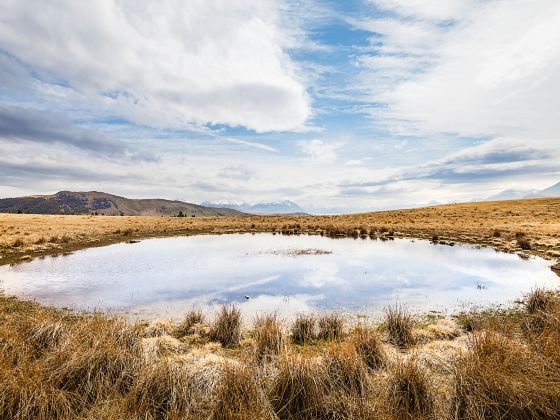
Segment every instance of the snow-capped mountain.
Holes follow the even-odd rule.
[[[527,198],[537,198],[556,197],[560,197],[560,182],[542,190],[530,189],[532,190],[507,190],[503,191],[484,200],[485,201],[511,200]]]
[[[219,200],[220,201],[205,201],[200,205],[216,208],[227,208],[254,214],[292,214],[305,213],[305,210],[303,209],[297,204],[289,200],[270,202],[259,202],[255,203]]]

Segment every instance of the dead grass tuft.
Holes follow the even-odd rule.
[[[406,360],[399,358],[390,371],[388,380],[387,395],[388,410],[398,419],[409,419],[430,418],[434,417],[435,407],[433,395],[427,372],[415,359],[412,355]]]
[[[293,322],[291,326],[291,336],[294,343],[299,344],[304,344],[309,342],[315,338],[315,334],[316,320],[315,316],[308,314],[298,314]]]
[[[406,348],[414,344],[414,338],[413,333],[414,321],[413,317],[409,314],[405,307],[401,306],[395,306],[393,307],[389,307],[385,309],[385,323],[387,330],[389,341],[394,345],[400,348]]]
[[[149,419],[183,418],[193,416],[199,408],[196,403],[198,398],[197,389],[194,385],[192,376],[187,364],[177,359],[166,358],[155,364],[146,366],[139,374],[128,397],[128,410],[130,415],[138,418]]]
[[[324,398],[328,389],[328,376],[324,366],[318,358],[305,354],[284,354],[279,360],[277,373],[273,380],[270,393],[270,399],[277,415],[281,418],[321,418],[321,414],[324,408]]]
[[[359,326],[354,330],[351,339],[358,354],[362,359],[368,368],[372,370],[376,370],[384,366],[386,357],[382,342],[378,334],[371,329],[363,326]]]
[[[335,340],[341,337],[344,327],[344,321],[343,317],[339,314],[335,313],[323,315],[318,319],[318,337],[325,340]]]
[[[237,419],[241,420],[246,419],[269,419],[273,417],[271,406],[264,392],[259,383],[256,373],[257,369],[244,364],[229,361],[225,363],[221,379],[216,389],[215,398],[216,402],[214,405],[212,418],[218,419],[231,420]]]
[[[328,348],[325,360],[325,366],[331,391],[340,392],[359,397],[364,397],[368,388],[368,374],[366,366],[354,347],[351,343],[332,343]]]
[[[280,353],[286,346],[284,334],[281,323],[278,319],[277,313],[260,315],[255,321],[254,332],[255,348],[255,352],[258,360],[264,360]]]
[[[241,313],[238,307],[234,305],[229,306],[225,305],[220,308],[217,318],[212,326],[210,333],[210,337],[212,341],[220,342],[223,346],[238,345],[241,337]]]
[[[174,331],[174,335],[178,337],[187,336],[193,334],[195,331],[195,326],[205,323],[205,317],[202,310],[194,310],[188,311],[179,325],[175,327]]]
[[[492,331],[474,334],[470,339],[467,353],[456,363],[455,384],[453,403],[453,417],[464,419],[506,418],[511,419],[535,419],[556,418],[560,417],[560,378],[558,366],[551,366],[548,360],[533,352],[523,343]]]

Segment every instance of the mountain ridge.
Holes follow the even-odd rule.
[[[156,199],[131,199],[107,193],[95,191],[82,192],[60,191],[51,195],[34,195],[30,196],[0,199],[0,213],[64,214],[91,214],[135,216],[139,215],[152,216],[174,216],[178,215],[191,216],[224,216],[243,215],[245,214],[234,209],[222,208],[213,208],[176,200]]]
[[[532,189],[520,189],[518,190],[514,189],[504,190],[499,193],[489,197],[482,201],[493,201],[510,200],[530,198],[541,198],[560,197],[560,182],[555,184],[542,190]]]
[[[237,210],[245,213],[256,214],[281,214],[288,215],[307,214],[306,211],[293,201],[287,200],[283,200],[268,202],[261,201],[261,202],[254,203],[239,201],[217,200],[219,201],[204,201],[199,205],[217,208],[227,208]]]

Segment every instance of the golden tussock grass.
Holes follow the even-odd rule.
[[[320,316],[317,321],[318,331],[318,338],[325,340],[334,340],[338,339],[342,335],[344,328],[344,318],[340,314],[332,313]]]
[[[255,319],[253,336],[255,343],[255,353],[258,360],[263,360],[279,354],[286,348],[286,340],[282,325],[276,313],[260,315]]]
[[[416,332],[424,330],[424,339],[403,347],[401,342],[381,333],[388,329],[386,321],[378,325],[358,325],[336,335],[310,332],[308,326],[317,327],[314,316],[299,317],[298,332],[305,324],[305,346],[292,344],[285,338],[283,327],[276,314],[262,314],[250,330],[242,330],[238,307],[221,307],[203,342],[191,342],[188,335],[176,334],[185,325],[162,322],[148,325],[131,323],[117,317],[57,310],[0,296],[0,419],[171,419],[194,418],[236,419],[311,418],[340,419],[547,419],[560,417],[560,301],[557,294],[546,292],[546,305],[537,304],[535,309],[526,303],[510,310],[477,312],[478,326],[472,333],[458,330],[451,321],[415,322]],[[162,325],[175,336],[162,332],[155,324]],[[399,311],[398,321],[406,311]]]
[[[389,307],[385,309],[385,324],[387,331],[389,341],[400,348],[404,348],[409,347],[414,344],[415,339],[413,334],[414,324],[414,319],[404,306],[400,305],[400,306]]]
[[[311,342],[316,336],[316,317],[311,314],[304,314],[302,313],[297,315],[294,321],[292,322],[290,330],[291,337],[293,342],[297,344],[303,344]]]
[[[238,307],[234,305],[223,305],[219,311],[217,317],[212,326],[210,332],[210,336],[211,340],[219,342],[224,346],[235,345],[239,344],[241,337],[241,313]]]

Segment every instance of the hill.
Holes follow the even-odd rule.
[[[52,195],[30,196],[25,197],[0,199],[0,212],[9,213],[56,214],[90,214],[94,213],[106,215],[148,216],[155,215],[175,216],[181,213],[187,216],[226,216],[243,215],[240,211],[224,208],[215,208],[177,201],[161,199],[130,199],[102,192],[78,192],[62,191]]]

